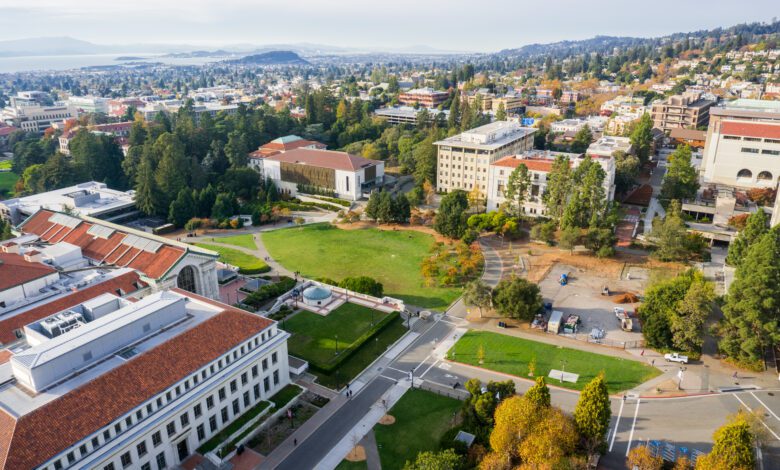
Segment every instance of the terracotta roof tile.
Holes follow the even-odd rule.
[[[513,169],[519,167],[522,163],[530,170],[534,171],[547,172],[551,171],[554,160],[542,159],[534,159],[516,158],[513,156],[507,156],[496,161],[492,165]]]
[[[324,168],[347,171],[355,171],[368,166],[374,166],[382,163],[381,161],[364,158],[352,155],[344,152],[317,149],[299,148],[268,157],[268,159],[282,162],[302,164]]]
[[[721,124],[721,134],[735,135],[740,136],[775,139],[780,139],[780,125],[764,124],[745,122],[740,122],[726,121]]]
[[[223,305],[226,310],[91,381],[15,420],[0,410],[0,450],[10,449],[4,461],[5,468],[30,468],[40,465],[65,449],[119,418],[272,324],[270,320]]]
[[[46,276],[56,272],[54,268],[38,262],[30,262],[25,260],[25,256],[18,254],[0,252],[0,292],[8,289]]]
[[[105,293],[111,293],[116,294],[119,288],[128,295],[137,291],[136,283],[143,287],[147,286],[140,280],[139,274],[131,271],[107,281],[94,285],[18,314],[0,321],[0,344],[6,344],[16,341],[14,331],[26,325],[68,308]]]

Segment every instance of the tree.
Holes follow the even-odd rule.
[[[589,127],[590,126],[585,125],[576,133],[573,140],[571,144],[571,151],[574,153],[584,153],[593,141],[593,135]]]
[[[606,441],[611,415],[611,404],[605,379],[603,374],[599,374],[584,387],[575,409],[574,418],[578,432],[585,442],[589,452],[598,451],[602,453],[605,449]]]
[[[780,257],[780,224],[762,236],[749,249],[741,264],[737,269],[723,308],[724,317],[720,326],[721,337],[719,348],[735,362],[755,367],[760,367],[765,349],[780,342],[780,265],[777,261]]]
[[[651,241],[655,243],[656,249],[653,256],[663,261],[685,261],[690,259],[692,255],[700,253],[702,247],[695,235],[688,234],[686,226],[681,215],[681,207],[679,201],[673,200],[669,205],[666,212],[666,216],[663,220],[656,218],[653,222],[653,227],[649,237]]]
[[[383,296],[383,285],[374,279],[366,276],[359,276],[357,277],[348,277],[343,279],[338,285],[339,287],[347,289],[351,291],[369,295],[380,298]]]
[[[403,469],[406,470],[457,470],[462,468],[462,457],[456,453],[454,449],[447,449],[436,452],[432,451],[419,452],[414,462],[407,461]]]
[[[636,179],[639,174],[641,163],[639,158],[633,155],[628,154],[622,151],[617,151],[612,154],[615,161],[615,181],[616,191],[620,193],[625,193],[631,189],[636,183]]]
[[[139,210],[145,214],[150,215],[159,215],[165,206],[155,179],[155,169],[152,159],[148,156],[144,156],[141,161],[136,177],[135,194],[135,203]]]
[[[168,221],[178,228],[183,227],[195,214],[196,205],[192,195],[192,191],[188,188],[183,188],[179,193],[176,199],[171,203],[168,216]]]
[[[557,155],[554,161],[550,172],[547,176],[547,186],[542,198],[547,210],[547,214],[557,223],[562,216],[568,200],[571,184],[571,168],[569,158],[562,155]]]
[[[626,462],[629,469],[636,470],[662,470],[664,462],[662,458],[657,456],[652,455],[647,446],[640,446],[633,447],[629,453]]]
[[[597,227],[591,226],[586,233],[584,243],[585,247],[593,252],[598,258],[605,258],[614,255],[615,251],[614,245],[617,243],[617,238],[612,227]]]
[[[762,208],[759,207],[757,211],[748,216],[745,227],[729,245],[728,253],[726,259],[727,264],[738,268],[751,245],[767,232],[768,217]]]
[[[479,312],[480,318],[482,318],[483,308],[488,308],[491,306],[492,296],[492,289],[483,282],[477,279],[470,282],[465,285],[463,293],[463,297],[464,303],[468,306],[477,307]]]
[[[503,100],[499,102],[499,103],[495,116],[496,121],[506,121],[507,117],[506,109],[505,108],[504,102]]]
[[[535,409],[546,408],[551,407],[551,398],[549,389],[546,384],[544,376],[540,376],[536,378],[535,384],[528,389],[523,397],[531,402]]]
[[[379,218],[378,206],[379,204],[379,191],[373,191],[370,195],[365,209],[365,213],[367,217],[375,221]]]
[[[575,426],[572,419],[561,410],[554,407],[549,407],[542,412],[542,417],[536,424],[531,431],[519,445],[518,452],[520,458],[524,464],[531,468],[577,468],[567,460],[576,449],[578,438]]]
[[[500,281],[493,291],[492,300],[494,308],[499,314],[513,318],[530,321],[542,309],[543,303],[539,288],[536,284],[533,284],[523,278],[514,277]]]
[[[739,412],[727,423],[715,431],[713,435],[714,444],[711,453],[697,457],[696,470],[718,470],[722,469],[737,470],[753,470],[756,464],[754,451],[755,437],[751,430],[751,426],[744,412]]]
[[[454,190],[443,197],[434,222],[434,229],[441,234],[453,238],[458,239],[462,237],[467,227],[466,212],[469,206],[467,193],[462,190]]]
[[[630,134],[630,141],[636,155],[639,160],[640,164],[644,164],[648,161],[653,141],[653,133],[652,135],[653,123],[649,113],[644,113]]]
[[[571,226],[563,229],[560,236],[559,244],[561,248],[570,250],[570,253],[572,253],[579,239],[580,235],[580,229],[577,227]]]
[[[704,303],[702,296],[706,299],[708,295],[708,290],[712,287],[693,288],[693,286],[702,286],[707,283],[700,271],[689,269],[672,278],[655,282],[646,290],[645,299],[639,311],[642,322],[642,333],[649,346],[654,348],[669,349],[673,348],[675,335],[672,330],[672,321],[682,322],[678,329],[678,341],[682,344],[696,344],[692,339],[703,336],[703,322],[699,317],[708,315],[702,306],[694,308],[694,301]],[[691,296],[687,300],[684,313],[678,311],[692,290]],[[686,324],[688,315],[696,310],[690,324]],[[692,352],[699,349],[691,349]]]
[[[554,244],[555,236],[556,225],[554,221],[549,221],[547,222],[541,223],[534,225],[531,229],[530,234],[531,238],[536,240],[543,241],[551,246]]]
[[[674,347],[683,351],[701,351],[704,341],[704,325],[712,310],[712,303],[715,298],[714,286],[709,282],[696,282],[691,284],[683,299],[678,302],[677,307],[670,312],[669,323]]]
[[[511,209],[516,206],[516,215],[519,216],[523,213],[523,204],[531,184],[531,176],[527,166],[522,163],[515,168],[509,176],[504,194]]]
[[[230,218],[235,214],[234,197],[227,193],[219,193],[216,198],[216,200],[212,209],[212,217],[218,220],[224,220]]]
[[[680,145],[668,158],[667,172],[664,177],[659,198],[663,204],[667,204],[673,200],[680,200],[694,198],[699,188],[697,169],[691,163],[692,154],[689,145]]]

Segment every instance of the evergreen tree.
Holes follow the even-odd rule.
[[[730,266],[738,267],[741,263],[751,245],[764,235],[767,231],[768,218],[763,209],[759,207],[757,211],[753,213],[747,218],[745,227],[730,244],[726,261]]]
[[[551,406],[551,398],[549,389],[546,384],[544,376],[538,376],[536,379],[535,384],[528,389],[524,396],[524,398],[530,401],[536,409],[546,408]]]
[[[649,114],[645,113],[640,119],[630,135],[630,141],[636,155],[639,159],[640,163],[643,164],[648,162],[653,140],[653,133],[652,135],[653,123]]]
[[[375,221],[379,218],[379,214],[378,210],[380,193],[379,191],[373,191],[370,195],[365,209],[365,213],[367,217]]]
[[[192,195],[192,191],[188,188],[183,188],[180,191],[176,199],[170,205],[168,217],[168,221],[178,228],[183,227],[195,214],[196,205]]]
[[[744,412],[740,411],[726,424],[718,429],[713,435],[714,444],[711,452],[697,458],[696,469],[701,470],[719,469],[740,470],[753,470],[756,466],[755,454],[754,450],[756,438]]]
[[[531,177],[528,168],[525,164],[521,163],[518,167],[514,169],[508,178],[506,188],[504,191],[504,195],[510,208],[510,211],[514,210],[518,218],[523,212],[523,205],[527,194],[531,185]]]
[[[507,117],[505,106],[503,101],[501,101],[498,107],[495,115],[495,119],[498,121],[506,121]]]
[[[160,136],[154,145],[155,152],[161,156],[159,164],[156,171],[156,178],[157,186],[160,190],[161,194],[162,207],[168,207],[170,203],[178,194],[181,189],[187,187],[189,166],[184,153],[184,148],[180,141],[172,134],[167,133]]]
[[[702,247],[697,243],[699,239],[694,235],[688,234],[686,226],[682,218],[681,211],[681,206],[678,200],[672,200],[666,211],[666,216],[663,220],[656,218],[653,222],[652,230],[649,237],[656,245],[656,249],[653,255],[657,258],[663,261],[684,261],[699,253]]]
[[[547,214],[556,222],[560,221],[567,203],[571,186],[571,182],[572,176],[569,158],[562,155],[557,155],[550,171],[547,176],[547,186],[542,198],[547,210]]]
[[[466,221],[467,217],[466,212],[469,206],[467,193],[462,190],[454,190],[443,197],[434,222],[434,229],[441,234],[451,238],[460,239],[463,235],[467,227]]]
[[[160,214],[161,209],[165,207],[162,202],[162,198],[155,178],[155,169],[151,157],[145,156],[141,161],[137,172],[135,190],[135,201],[136,205],[140,211],[147,215],[156,215]]]
[[[234,197],[230,194],[221,192],[217,196],[211,214],[214,219],[223,220],[230,218],[235,214]]]
[[[203,218],[207,218],[211,215],[213,207],[216,201],[217,194],[210,183],[207,187],[199,191],[197,201],[197,216]]]
[[[675,199],[679,200],[688,199],[695,197],[699,187],[697,170],[693,167],[691,161],[692,155],[689,145],[679,146],[668,158],[668,168],[663,180],[661,191],[659,198],[662,203],[666,204]]]
[[[593,135],[588,125],[586,125],[576,133],[574,138],[571,144],[571,151],[574,153],[584,153],[593,141]]]
[[[580,435],[585,440],[587,448],[591,452],[598,450],[602,452],[605,450],[607,434],[611,417],[611,404],[605,379],[603,374],[599,374],[584,387],[574,411],[574,418],[577,429]]]

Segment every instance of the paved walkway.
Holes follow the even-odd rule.
[[[262,260],[271,267],[270,275],[286,276],[293,277],[293,273],[271,258],[260,237],[257,233],[253,233],[254,242],[257,248],[254,250],[231,244],[221,243],[217,240],[224,237],[231,237],[237,235],[241,235],[241,233],[221,233],[219,234],[213,234],[195,237],[187,237],[183,240],[188,243],[200,243],[211,244],[220,247],[233,249],[240,252],[251,255]]]
[[[382,470],[381,461],[375,436],[372,428],[363,438],[360,443],[364,448],[366,453],[366,462],[368,470]]]

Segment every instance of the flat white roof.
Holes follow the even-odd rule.
[[[436,145],[457,146],[474,149],[489,150],[493,150],[515,141],[522,139],[536,132],[536,128],[522,127],[519,123],[511,121],[496,121],[489,124],[484,125],[445,139],[440,141],[435,142]]]
[[[108,188],[105,183],[92,181],[68,187],[24,197],[11,199],[1,202],[7,207],[21,211],[27,214],[32,214],[41,209],[48,209],[62,212],[67,208],[78,214],[85,215],[99,214],[111,210],[132,206],[134,202],[134,191],[124,192]]]

